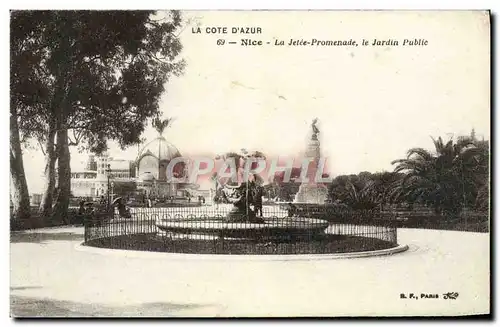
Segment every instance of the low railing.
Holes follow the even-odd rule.
[[[257,216],[254,221],[229,221],[225,218],[233,208],[231,204],[201,207],[167,208],[131,208],[130,218],[121,218],[117,212],[85,219],[85,243],[91,246],[152,251],[203,253],[260,254],[288,254],[313,253],[353,252],[397,246],[397,228],[393,225],[367,221],[364,216],[338,217],[329,221],[318,217],[312,213],[299,216],[295,213],[278,206],[263,206],[262,215]]]

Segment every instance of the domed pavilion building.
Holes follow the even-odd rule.
[[[174,145],[167,141],[162,135],[146,144],[139,152],[135,165],[136,166],[137,188],[145,191],[146,194],[157,197],[182,196],[188,190],[197,188],[189,183],[178,183],[172,182],[168,177],[168,173],[167,168],[171,161],[176,158],[181,157],[181,153]],[[178,178],[189,176],[188,166],[184,163],[179,161],[173,168],[173,177]]]
[[[117,187],[127,184],[133,185],[126,194],[140,198],[185,198],[195,195],[199,188],[199,184],[182,183],[172,180],[168,175],[168,167],[172,160],[181,156],[181,152],[161,135],[171,120],[161,120],[157,118],[153,121],[153,125],[159,133],[158,137],[148,143],[140,150],[135,160],[122,160],[111,158],[106,152],[98,156],[91,155],[85,169],[72,170],[71,182],[72,192],[75,197],[87,197],[98,198],[103,196],[119,194]],[[173,177],[189,181],[189,171],[187,162],[179,161],[172,169]]]

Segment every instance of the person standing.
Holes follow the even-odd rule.
[[[131,213],[129,208],[125,206],[125,201],[124,199],[120,199],[117,204],[117,206],[120,217],[125,218],[131,218]]]
[[[262,210],[263,208],[263,200],[262,202],[263,194],[263,187],[259,185],[256,185],[254,204],[255,210],[256,215],[260,215],[262,218],[263,214]]]
[[[79,215],[83,215],[85,212],[85,201],[83,200],[79,202],[79,208],[78,213]]]

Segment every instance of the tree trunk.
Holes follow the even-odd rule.
[[[45,177],[44,192],[41,203],[39,208],[39,212],[42,217],[50,217],[52,210],[53,200],[56,181],[55,178],[55,165],[57,160],[57,156],[54,139],[56,132],[56,128],[55,123],[51,123],[49,129],[48,136],[45,147],[46,160],[44,173]]]
[[[65,125],[57,131],[57,147],[58,165],[57,184],[58,192],[55,206],[53,212],[53,221],[60,223],[60,222],[69,223],[68,212],[71,188],[70,151],[69,153],[68,136],[68,131]]]
[[[67,101],[68,89],[70,81],[69,77],[68,62],[62,61],[58,76],[58,85],[57,90],[51,102],[51,108],[52,120],[50,121],[49,132],[47,142],[49,143],[56,133],[56,147],[48,147],[46,155],[50,156],[50,151],[54,149],[52,158],[47,158],[49,173],[47,184],[57,181],[57,193],[55,188],[47,185],[46,195],[49,199],[52,195],[56,202],[52,210],[51,220],[55,224],[64,223],[68,223],[68,214],[70,191],[70,180],[71,176],[70,167],[70,157],[68,141],[68,133],[66,121],[67,119]],[[50,164],[53,164],[53,179],[50,181]],[[57,174],[55,174],[55,164],[56,160],[58,165]],[[55,129],[51,130],[52,126]]]
[[[17,120],[17,115],[11,113],[10,120],[10,165],[11,179],[13,188],[11,193],[12,197],[12,201],[13,209],[10,215],[18,219],[30,219],[30,201],[24,168],[22,154],[18,125]]]

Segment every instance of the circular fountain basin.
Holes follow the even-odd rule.
[[[161,219],[156,224],[160,235],[176,234],[196,236],[201,236],[205,235],[219,238],[242,239],[285,239],[301,237],[311,237],[323,234],[328,227],[329,223],[324,220],[310,218],[295,217],[291,218],[271,218],[264,219],[265,223],[228,222],[221,220],[212,219],[204,220],[177,220]]]

